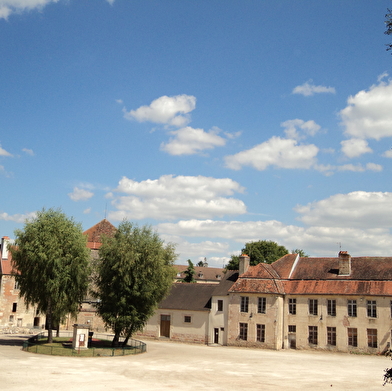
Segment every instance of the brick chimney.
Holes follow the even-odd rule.
[[[339,275],[345,276],[349,276],[351,273],[351,258],[350,253],[349,255],[347,251],[340,251],[339,254]]]
[[[250,257],[247,255],[246,254],[242,254],[239,258],[239,275],[243,274],[244,273],[248,270],[250,263]]]
[[[9,241],[9,237],[5,236],[1,238],[1,258],[4,259],[8,259],[8,247],[7,249],[10,239]]]

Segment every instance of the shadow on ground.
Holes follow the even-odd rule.
[[[3,338],[0,334],[0,346],[23,346],[23,343],[29,338],[26,336],[18,336]]]

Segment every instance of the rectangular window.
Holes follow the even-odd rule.
[[[316,299],[309,299],[309,314],[314,315],[318,315],[318,300]]]
[[[348,300],[348,316],[352,317],[356,317],[357,315],[357,304],[356,300]]]
[[[14,321],[14,315],[10,315],[9,318],[9,323],[13,323]]]
[[[241,296],[241,300],[240,311],[243,312],[247,313],[248,311],[249,301],[249,297],[245,296]]]
[[[240,323],[239,326],[239,331],[240,329],[239,335],[239,339],[246,341],[247,341],[248,329],[248,324],[246,323]]]
[[[308,338],[309,344],[312,344],[317,345],[318,341],[318,330],[317,326],[308,326],[309,334]]]
[[[336,327],[327,327],[327,344],[329,345],[336,346]]]
[[[353,347],[357,347],[358,346],[357,337],[357,328],[348,328],[348,345]]]
[[[218,311],[223,311],[223,300],[219,300],[217,301]]]
[[[20,289],[19,286],[18,280],[17,282],[15,279],[14,290],[19,290]]]
[[[374,300],[368,300],[367,303],[367,316],[372,318],[376,318],[377,316],[377,310],[376,301]]]
[[[294,298],[289,298],[289,314],[295,315],[296,313],[296,299]]]
[[[336,316],[336,300],[327,300],[327,314],[330,316]]]
[[[296,333],[296,325],[289,325],[288,328],[288,332],[291,333]]]
[[[17,303],[13,303],[12,310],[12,312],[16,312],[17,310]]]
[[[185,315],[184,318],[184,322],[187,323],[191,323],[191,316],[189,316]]]
[[[377,329],[367,329],[368,345],[368,347],[375,348],[377,348]]]
[[[260,342],[265,342],[265,325],[263,324],[257,324],[257,341]]]
[[[259,297],[258,300],[258,313],[264,313],[265,315],[266,311],[266,298],[264,297]]]

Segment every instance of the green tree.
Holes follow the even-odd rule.
[[[174,280],[175,272],[173,264],[176,257],[174,245],[170,244],[165,245],[157,233],[148,226],[139,227],[125,220],[119,226],[113,237],[104,237],[102,246],[99,251],[99,259],[96,272],[95,287],[92,292],[95,297],[99,299],[97,305],[97,311],[103,320],[106,326],[114,331],[113,346],[118,346],[120,336],[126,337],[123,343],[124,347],[132,334],[142,328],[150,316],[152,316],[158,304],[168,292]]]
[[[196,265],[198,267],[204,267],[205,265],[203,261],[199,261]]]
[[[288,250],[283,246],[277,244],[276,242],[264,240],[259,241],[246,243],[244,248],[241,249],[242,254],[247,254],[250,258],[250,265],[253,266],[259,263],[271,263],[275,261],[285,255],[288,254]],[[235,255],[231,255],[231,259],[226,267],[227,270],[239,270],[239,256]]]
[[[305,251],[301,249],[295,249],[290,252],[293,254],[297,254],[301,257],[308,257],[309,255],[305,253]]]
[[[86,246],[86,240],[81,227],[59,210],[50,209],[37,212],[36,217],[25,223],[24,229],[15,231],[15,244],[9,247],[12,254],[12,261],[16,279],[20,287],[20,293],[23,297],[27,306],[36,305],[39,312],[45,314],[48,327],[48,342],[51,343],[53,339],[52,328],[62,320],[69,313],[76,316],[80,305],[87,291],[89,274],[89,250]]]
[[[385,19],[386,29],[385,34],[390,35],[392,35],[392,10],[387,8],[388,12],[385,16],[386,20]],[[387,50],[392,50],[392,43],[388,43],[390,44],[387,44]]]
[[[190,259],[188,259],[188,268],[184,271],[185,277],[182,281],[188,283],[192,283],[196,282],[194,278],[195,271],[194,266],[194,265]]]

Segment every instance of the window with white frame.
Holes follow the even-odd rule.
[[[308,326],[308,333],[309,331],[308,338],[309,344],[312,344],[317,345],[318,341],[318,327],[316,326]]]
[[[248,324],[246,323],[240,323],[239,326],[239,339],[246,341],[247,341],[248,331]]]
[[[294,298],[289,298],[289,305],[288,310],[289,308],[289,314],[294,315],[296,315],[296,299]]]
[[[318,300],[316,299],[309,299],[309,303],[308,301],[309,307],[309,314],[312,315],[318,315]]]
[[[377,348],[377,329],[367,329],[368,345],[368,347],[375,348]]]
[[[259,297],[258,300],[258,313],[262,313],[265,314],[266,312],[266,298],[264,297]]]
[[[336,346],[336,327],[327,327],[327,344],[329,345]]]
[[[241,296],[240,311],[240,312],[244,312],[246,313],[248,312],[249,302],[249,297],[247,296]]]
[[[331,300],[327,300],[327,315],[332,316],[336,316],[336,300],[332,299]]]
[[[184,323],[191,323],[192,318],[191,317],[190,315],[185,315],[184,318]]]
[[[357,335],[357,328],[347,328],[348,336],[348,345],[353,347],[357,347],[358,346]]]
[[[372,318],[376,318],[377,316],[377,310],[376,301],[374,300],[368,300],[367,303],[367,316]]]
[[[265,325],[263,324],[257,324],[256,333],[256,340],[259,342],[265,342]]]
[[[348,300],[347,305],[348,312],[348,316],[352,317],[356,317],[357,315],[357,304],[356,300]]]

